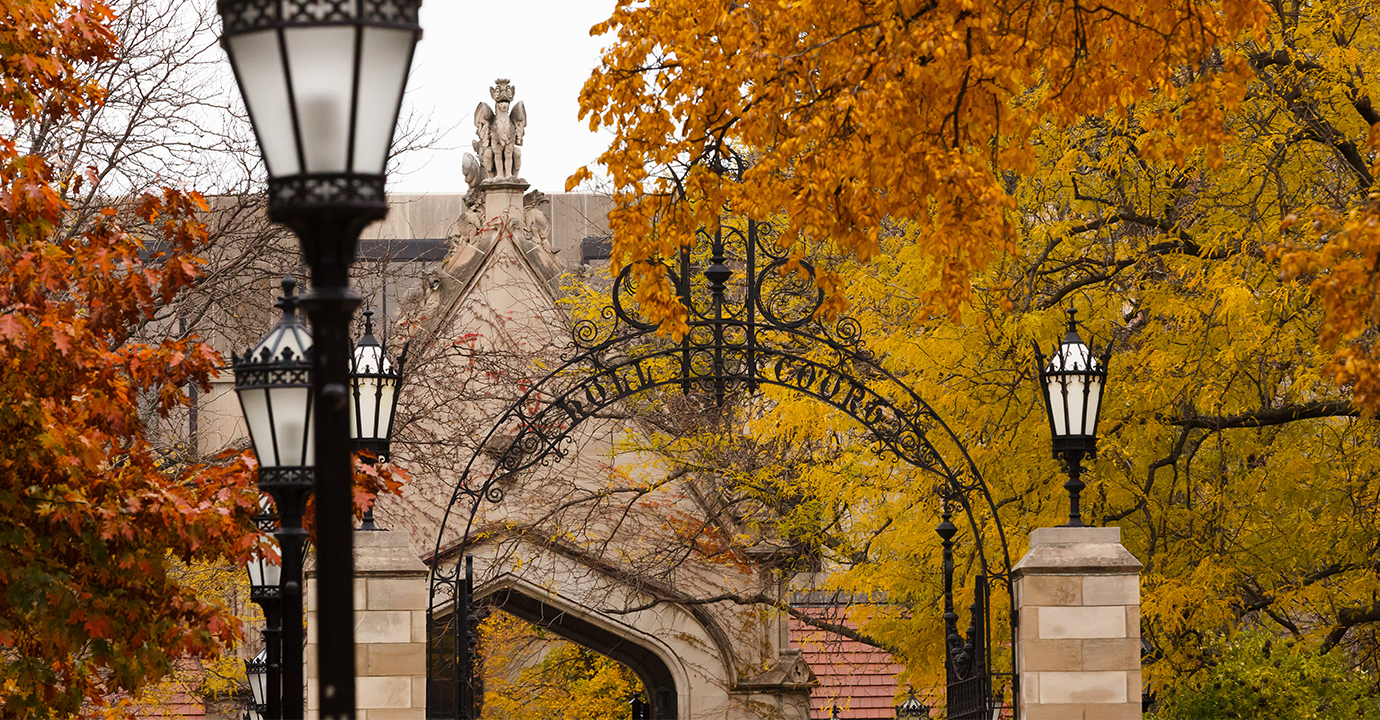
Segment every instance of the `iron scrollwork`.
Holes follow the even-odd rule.
[[[462,473],[443,515],[432,562],[431,622],[457,633],[453,661],[439,664],[455,674],[468,666],[460,654],[462,623],[441,621],[440,612],[448,606],[466,608],[470,590],[455,558],[463,558],[477,517],[484,505],[503,502],[508,481],[527,470],[568,456],[573,431],[600,411],[642,393],[665,388],[701,399],[707,407],[723,407],[730,399],[771,385],[813,397],[851,416],[872,434],[875,450],[937,475],[944,500],[944,553],[946,568],[946,665],[952,718],[989,717],[995,709],[1011,716],[993,687],[994,679],[1014,697],[1018,689],[1014,669],[994,672],[990,588],[996,584],[1009,602],[1012,592],[1010,555],[992,497],[960,440],[929,405],[867,350],[861,324],[848,316],[829,322],[820,315],[826,297],[815,281],[817,268],[776,245],[774,229],[766,222],[752,220],[699,235],[708,252],[701,282],[693,282],[691,248],[665,264],[666,275],[685,308],[688,330],[678,339],[668,338],[631,306],[633,272],[625,266],[612,284],[609,304],[593,316],[573,323],[571,343],[559,366],[534,383],[500,415]],[[953,602],[953,505],[957,505],[972,530],[972,551],[977,562],[972,620],[966,639],[958,634]],[[446,546],[446,528],[457,511],[465,523],[457,546]],[[487,469],[478,463],[483,448],[504,447]],[[1015,617],[1011,617],[1003,643],[1015,658]],[[984,519],[995,529],[995,543],[983,543]],[[454,709],[455,717],[473,719],[473,705]],[[428,680],[459,689],[458,678]],[[942,438],[943,453],[933,442]]]

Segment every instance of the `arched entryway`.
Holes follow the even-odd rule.
[[[630,627],[617,625],[606,618],[594,618],[586,610],[559,607],[548,597],[541,597],[538,592],[513,578],[506,577],[476,591],[476,600],[493,609],[506,612],[559,637],[605,656],[626,666],[636,674],[647,692],[648,717],[658,720],[674,720],[677,716],[677,675],[684,676],[684,672],[674,673],[667,661],[676,662],[669,648]]]
[[[585,647],[607,646],[609,653],[635,652],[579,623],[592,604],[579,603],[551,615],[542,594],[467,590],[460,560],[481,545],[502,522],[483,518],[484,509],[499,506],[510,493],[523,492],[523,475],[572,455],[575,433],[611,408],[640,396],[677,391],[696,407],[711,410],[770,386],[810,397],[854,419],[875,441],[875,450],[932,475],[938,493],[971,530],[972,568],[1001,595],[1005,622],[973,621],[974,631],[965,646],[950,617],[946,659],[959,678],[977,674],[977,704],[984,713],[1019,693],[1012,660],[1018,640],[1012,614],[1011,561],[994,502],[962,443],[927,402],[867,351],[859,326],[847,318],[825,324],[819,317],[824,295],[795,276],[781,274],[791,261],[771,240],[768,224],[747,220],[738,229],[726,224],[706,237],[710,258],[702,280],[691,281],[691,252],[687,250],[667,270],[689,316],[688,329],[678,340],[667,338],[625,306],[632,294],[627,269],[613,283],[608,311],[575,324],[571,346],[556,369],[532,383],[524,395],[498,414],[455,484],[442,516],[432,557],[432,616],[434,625],[446,607],[483,592],[511,604],[514,613],[562,623],[571,614],[569,633],[586,638]],[[457,659],[433,678],[438,682],[463,686],[462,676],[474,666],[460,656],[469,639],[467,622],[449,624]],[[755,677],[732,669],[732,651],[723,651],[717,661],[728,666],[720,681],[725,693],[762,686]],[[687,709],[686,686],[676,686],[676,717],[698,717]],[[694,609],[676,608],[676,593],[662,593],[656,603],[694,617]],[[460,699],[454,717],[473,719],[473,700]],[[737,287],[732,264],[745,270]],[[1003,647],[1003,658],[994,663],[993,647]],[[777,657],[780,668],[790,664],[784,653]],[[709,647],[722,640],[709,632]],[[984,604],[981,613],[992,614],[994,605]],[[654,673],[653,664],[644,662],[643,672]],[[799,265],[810,275],[814,269],[804,261]],[[760,548],[764,558],[776,551]]]

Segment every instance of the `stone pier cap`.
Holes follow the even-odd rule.
[[[1030,550],[1013,569],[1013,575],[1046,574],[1072,575],[1123,574],[1137,573],[1143,564],[1120,544],[1121,529],[1117,527],[1054,527],[1034,529],[1030,535]]]

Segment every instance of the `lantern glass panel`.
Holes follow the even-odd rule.
[[[380,382],[379,393],[379,399],[378,403],[380,408],[377,432],[378,439],[388,439],[391,434],[391,424],[394,414],[394,398],[397,388],[397,380],[392,378],[386,378]]]
[[[267,690],[266,686],[267,672],[267,649],[260,651],[251,662],[246,662],[247,677],[255,703],[260,706],[264,706],[267,702]]]
[[[1059,406],[1064,412],[1056,412],[1056,432],[1061,435],[1081,434],[1084,396],[1085,381],[1083,375],[1061,376],[1059,380],[1062,386],[1060,395],[1055,397],[1061,401]]]
[[[245,388],[237,391],[257,458],[262,466],[275,467],[279,465],[274,438],[273,428],[268,409],[268,389],[255,388],[251,389]]]
[[[281,325],[272,332],[256,349],[260,354],[264,348],[270,348],[272,357],[301,361],[308,357],[312,343],[311,335],[294,315],[289,325]]]
[[[287,81],[277,34],[272,29],[234,36],[227,39],[229,53],[270,175],[281,176],[297,174],[300,170],[296,146]]]
[[[314,464],[314,440],[310,425],[311,413],[309,387],[276,387],[240,389],[239,396],[258,460],[263,467],[309,466]]]
[[[350,134],[351,102],[354,95],[355,28],[334,26],[293,28],[283,32],[288,62],[306,173],[346,172]]]
[[[275,431],[277,436],[280,466],[310,466],[315,464],[314,451],[314,435],[311,430],[310,388],[296,387],[273,388],[269,393],[271,406],[274,412]]]
[[[255,556],[246,562],[246,568],[250,577],[250,584],[255,587],[273,587],[281,585],[282,566],[262,556]]]
[[[354,357],[354,372],[362,374],[376,374],[390,372],[393,366],[384,353],[383,348],[377,344],[368,344],[362,343],[356,347]],[[371,342],[367,339],[372,335],[366,337],[366,342]]]
[[[394,409],[394,399],[399,379],[392,375],[394,370],[382,347],[371,342],[356,347],[351,377],[359,398],[356,404],[355,392],[351,394],[351,411],[353,420],[351,430],[351,439],[365,439],[388,440]]]
[[[351,397],[351,439],[357,439],[362,438],[369,439],[378,437],[376,433],[378,406],[378,379],[371,377],[357,377],[353,379],[358,396],[358,403],[353,393]]]
[[[1088,388],[1085,412],[1083,413],[1084,426],[1081,434],[1088,435],[1094,434],[1100,406],[1100,400],[1102,381],[1096,376],[1090,376],[1087,383]]]
[[[415,33],[405,29],[379,28],[365,28],[361,50],[358,98],[367,98],[369,102],[360,102],[357,112],[353,166],[354,172],[382,174],[391,142],[410,62]]]

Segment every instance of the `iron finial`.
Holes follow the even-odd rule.
[[[294,313],[297,302],[295,294],[296,279],[290,275],[284,275],[280,282],[283,295],[275,302],[274,307],[282,309],[285,315]]]
[[[365,321],[365,326],[363,331],[363,335],[357,345],[357,347],[371,347],[380,346],[373,333],[372,320],[373,310],[365,310],[363,314]]]
[[[1068,316],[1068,323],[1064,343],[1083,343],[1077,332],[1077,327],[1076,314],[1078,311],[1074,308],[1070,307],[1066,312]]]

